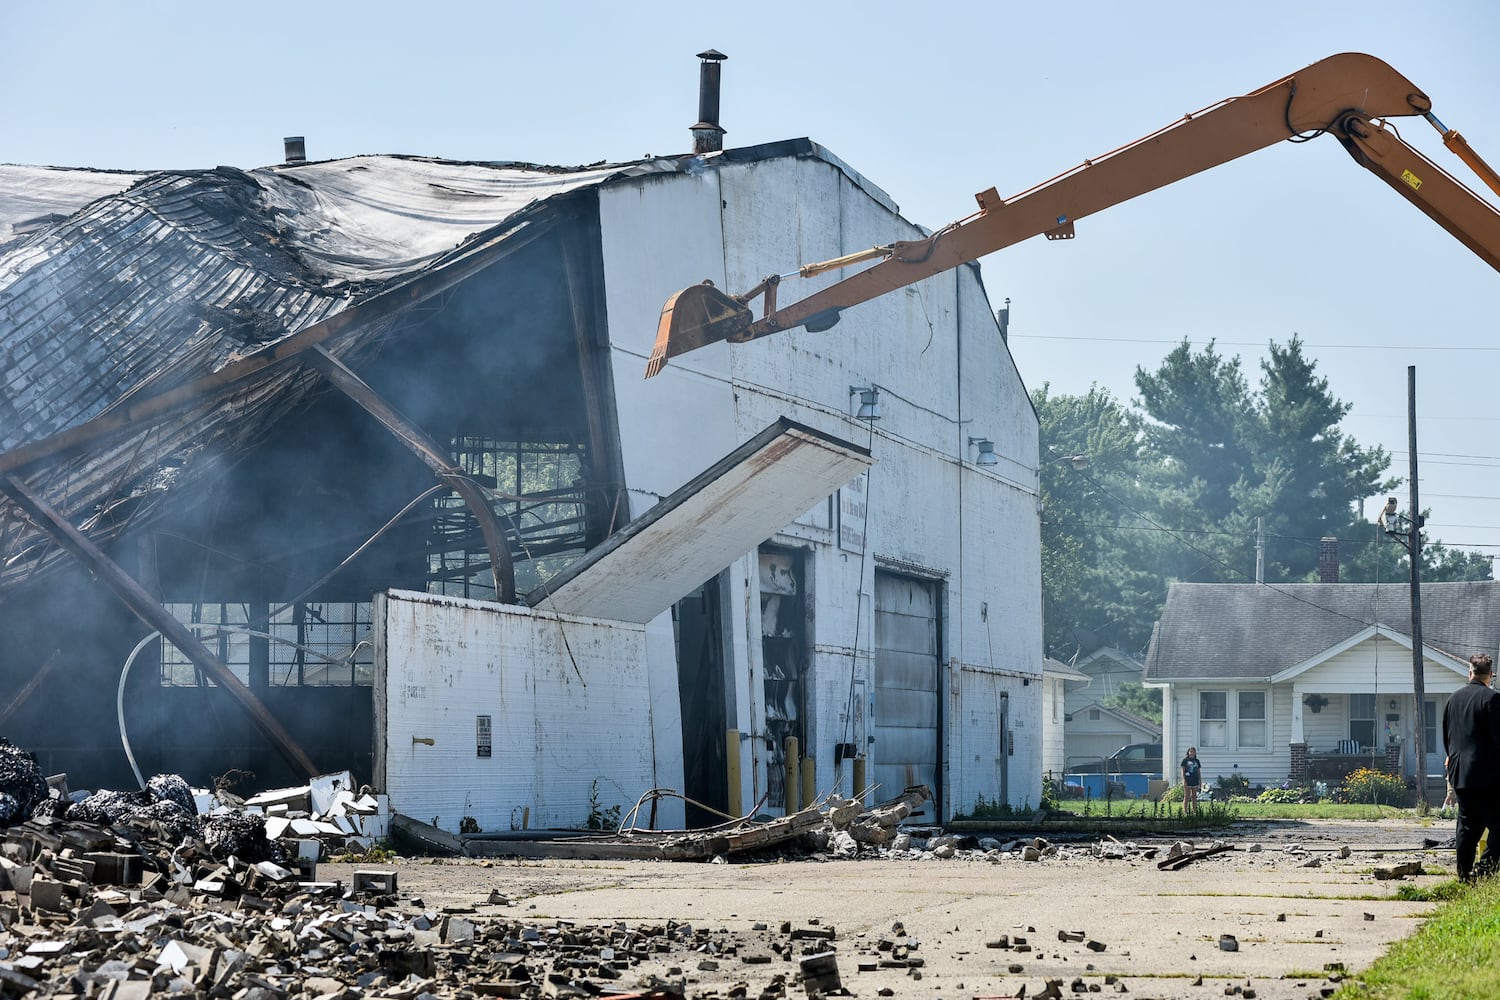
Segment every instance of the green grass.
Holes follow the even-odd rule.
[[[1417,819],[1417,810],[1386,805],[1323,802],[1313,803],[1278,803],[1234,802],[1228,807],[1242,819],[1319,819],[1374,820],[1398,817]]]
[[[1448,1000],[1500,996],[1500,965],[1492,959],[1500,942],[1500,880],[1488,879],[1469,889],[1455,883],[1441,883],[1426,890],[1434,898],[1447,898],[1412,936],[1393,943],[1388,953],[1367,970],[1344,984],[1335,995],[1335,1000]]]
[[[1200,803],[1200,815],[1204,820],[1315,819],[1374,820],[1403,817],[1417,819],[1416,810],[1384,805],[1323,802],[1315,803],[1267,803],[1238,801],[1229,803]],[[1068,800],[1051,816],[1098,819],[1113,818],[1154,818],[1192,821],[1192,817],[1183,815],[1181,802],[1158,804],[1143,800],[1118,799],[1111,802]]]

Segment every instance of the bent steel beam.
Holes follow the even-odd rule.
[[[182,623],[60,513],[35,494],[17,477],[5,474],[0,480],[0,489],[44,531],[107,585],[136,616],[174,645],[196,666],[227,691],[247,713],[253,722],[287,759],[309,778],[320,773],[311,760],[274,716],[246,685],[225,666],[186,625]]]
[[[514,568],[506,537],[486,497],[470,477],[453,465],[446,451],[422,430],[406,418],[350,369],[320,345],[314,345],[305,352],[304,361],[350,399],[375,418],[425,463],[439,479],[462,497],[478,522],[488,550],[499,602],[516,604]]]

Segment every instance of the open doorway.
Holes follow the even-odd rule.
[[[700,828],[721,823],[728,808],[726,757],[726,689],[724,673],[723,619],[719,579],[713,578],[674,605],[673,615],[676,644],[683,748],[687,827]]]

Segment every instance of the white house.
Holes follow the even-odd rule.
[[[1087,687],[1070,687],[1066,708],[1069,714],[1075,713],[1081,708],[1090,703],[1107,701],[1119,695],[1125,684],[1141,684],[1145,665],[1141,660],[1118,648],[1105,646],[1094,650],[1073,660],[1072,666],[1091,680]]]
[[[1424,739],[1429,782],[1441,782],[1443,758],[1439,723],[1447,697],[1466,681],[1470,654],[1500,652],[1500,582],[1424,583],[1420,596],[1422,615],[1422,705],[1416,705],[1410,590],[1406,584],[1172,584],[1146,658],[1145,682],[1164,691],[1164,759],[1178,761],[1188,746],[1197,746],[1207,782],[1239,772],[1253,784],[1337,779],[1356,766],[1374,766],[1415,779],[1415,740]]]
[[[1115,751],[1127,745],[1137,743],[1153,743],[1161,739],[1162,727],[1125,709],[1096,702],[1081,706],[1069,714],[1066,725],[1066,758],[1064,769],[1069,770],[1083,766],[1095,766]]]

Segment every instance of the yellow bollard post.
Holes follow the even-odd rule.
[[[857,799],[861,797],[865,791],[866,773],[866,759],[863,755],[853,759],[852,774],[852,796]]]
[[[803,759],[802,764],[802,795],[801,800],[804,808],[809,807],[815,802],[817,797],[816,786],[816,771],[815,758],[810,756]]]
[[[742,813],[741,782],[741,770],[739,746],[740,742],[738,729],[728,729],[726,736],[726,780],[727,784],[726,811],[733,817],[740,817]]]
[[[784,748],[785,771],[784,780],[784,808],[786,816],[799,811],[798,797],[800,789],[799,760],[799,740],[794,736],[785,737]]]

